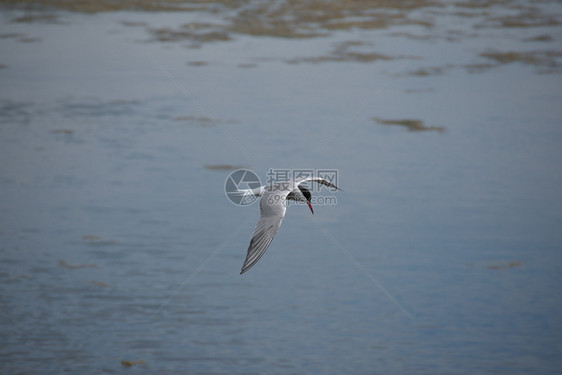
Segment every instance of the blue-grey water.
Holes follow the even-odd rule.
[[[553,374],[562,369],[562,51],[562,8],[558,2],[424,2],[418,7],[361,9],[366,19],[381,12],[394,22],[361,26],[352,11],[347,27],[334,27],[341,17],[297,29],[290,18],[263,21],[281,29],[248,31],[236,16],[249,12],[261,18],[260,2],[217,5],[188,11],[135,8],[96,12],[48,6],[1,7],[0,35],[0,370],[3,374],[116,373],[155,374]],[[225,197],[224,184],[229,172],[239,167],[253,169],[264,182],[270,168],[336,169],[341,192],[313,191],[315,196],[335,196],[336,204],[316,205],[313,217],[305,206],[290,206],[281,229],[264,257],[247,274],[239,274],[259,211],[257,204],[239,207]],[[321,35],[289,35],[296,29]],[[281,13],[290,2],[274,2]]]

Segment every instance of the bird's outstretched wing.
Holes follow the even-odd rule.
[[[331,182],[323,178],[319,177],[316,177],[310,176],[297,180],[296,182],[297,186],[301,184],[302,183],[309,181],[313,181],[326,186],[339,190],[342,190],[339,188]]]
[[[286,211],[285,198],[288,193],[280,195],[266,192],[260,201],[260,218],[255,229],[248,249],[246,258],[241,271],[242,274],[252,267],[258,261],[268,248],[276,233],[280,227]]]

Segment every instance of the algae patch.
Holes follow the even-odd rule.
[[[529,51],[525,52],[509,51],[502,52],[498,51],[490,51],[481,53],[480,56],[484,57],[495,62],[499,65],[503,65],[507,64],[516,63],[533,66],[539,69],[539,72],[544,73],[559,73],[562,69],[562,51],[546,50],[548,51]]]
[[[208,62],[204,61],[190,61],[192,62],[188,62],[187,65],[192,66],[204,66],[208,64]]]
[[[88,283],[95,286],[105,288],[109,288],[109,285],[107,283],[99,281],[89,281]]]
[[[219,26],[207,23],[191,23],[183,25],[178,29],[173,29],[168,27],[162,28],[148,28],[149,33],[153,36],[154,40],[162,42],[173,42],[190,41],[198,44],[219,41],[229,41],[231,38],[228,33]]]
[[[204,168],[206,169],[218,171],[225,171],[241,169],[246,168],[243,166],[234,165],[226,164],[218,164],[216,165],[205,165]]]
[[[441,75],[445,73],[446,67],[428,67],[426,68],[420,68],[406,73],[407,75],[420,76],[428,76]]]
[[[308,63],[337,62],[350,62],[367,63],[381,60],[386,61],[396,59],[394,57],[371,51],[357,50],[362,47],[364,50],[366,45],[368,47],[372,44],[364,42],[351,40],[353,41],[340,42],[335,44],[333,49],[326,55],[321,56],[303,57],[287,60],[287,63],[295,64],[303,62]]]
[[[178,122],[183,122],[189,124],[189,125],[193,125],[201,127],[209,127],[218,125],[222,123],[220,120],[213,119],[209,117],[204,116],[200,117],[194,116],[178,116],[174,118],[173,117],[173,121]]]
[[[522,262],[518,261],[512,261],[508,263],[502,262],[501,262],[487,266],[488,269],[500,270],[505,269],[509,269],[522,266]]]
[[[98,266],[94,264],[88,264],[76,265],[72,265],[68,264],[65,260],[59,260],[59,266],[69,269],[73,269],[90,268],[98,268]]]
[[[57,134],[61,134],[70,135],[74,134],[74,130],[68,129],[56,129],[51,131],[51,133]]]
[[[134,361],[121,360],[120,363],[125,367],[131,367],[137,365],[141,365],[146,363],[146,361],[142,360],[132,360]]]
[[[373,120],[382,125],[386,125],[399,126],[406,127],[410,132],[431,131],[443,132],[445,130],[443,127],[433,126],[425,126],[421,120],[410,119],[388,120],[378,118],[374,117]]]

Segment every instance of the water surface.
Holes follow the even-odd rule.
[[[395,374],[554,373],[561,367],[562,202],[560,198],[562,149],[562,81],[560,77],[561,6],[551,2],[416,2],[415,6],[358,3],[345,8],[277,1],[273,7],[256,2],[110,4],[82,2],[71,8],[61,2],[40,6],[2,7],[0,30],[0,286],[0,364],[3,373],[185,373],[208,374],[256,373]],[[335,205],[318,205],[312,217],[305,207],[291,206],[282,227],[265,256],[246,275],[238,275],[258,214],[258,206],[236,207],[224,195],[224,182],[231,169],[249,167],[265,180],[269,168],[337,169],[340,188]]]

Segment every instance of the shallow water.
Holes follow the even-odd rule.
[[[560,163],[562,159],[562,81],[560,74],[561,6],[550,2],[496,4],[492,1],[476,6],[466,3],[421,2],[413,8],[349,9],[346,17],[330,6],[324,10],[278,6],[263,10],[258,2],[202,6],[197,10],[168,12],[148,7],[118,9],[2,8],[0,31],[0,314],[0,365],[3,373],[192,373],[203,374],[262,373],[389,374],[555,373],[562,365],[561,279],[562,212]],[[258,206],[236,207],[225,196],[224,183],[232,168],[251,168],[265,181],[269,168],[337,169],[340,188],[335,205],[317,205],[313,217],[301,206],[290,207],[282,227],[265,256],[246,275],[238,275],[258,214]],[[333,194],[323,189],[316,196]]]

